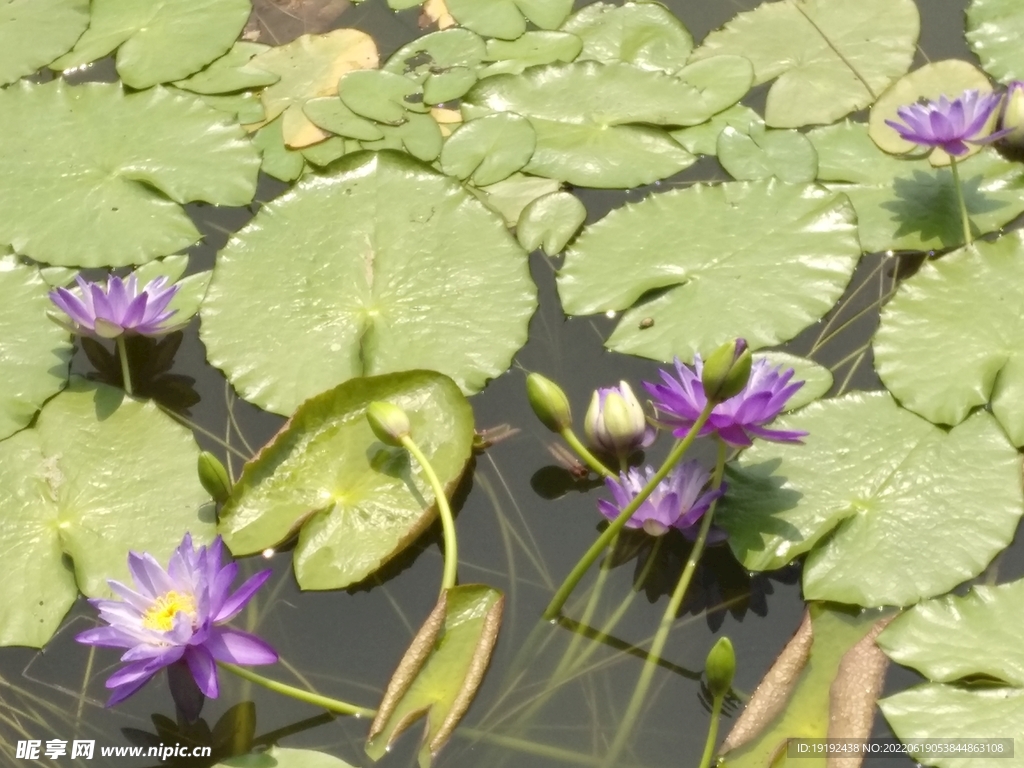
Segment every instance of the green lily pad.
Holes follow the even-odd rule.
[[[408,111],[423,112],[427,109],[423,101],[422,91],[416,83],[406,77],[383,70],[355,70],[342,76],[338,84],[338,94],[342,102],[356,114],[371,120],[392,125],[397,125],[405,121]]]
[[[339,78],[352,70],[373,69],[379,64],[377,50],[372,38],[360,31],[352,29],[338,29],[322,35],[302,35],[286,45],[271,48],[251,59],[251,66],[278,75],[280,79],[263,90],[261,96],[268,122],[283,114],[282,134],[287,145],[293,148],[305,147],[327,138],[327,134],[311,122],[302,109],[309,99],[337,95]]]
[[[362,141],[361,146],[368,150],[398,150],[407,153],[424,162],[431,162],[437,159],[441,153],[444,143],[443,135],[437,122],[430,114],[408,113],[406,121],[397,126],[379,125],[384,137],[376,141]]]
[[[954,247],[963,243],[963,231],[952,173],[949,169],[936,169],[924,158],[913,159],[893,157],[875,146],[863,124],[846,122],[808,132],[807,136],[818,152],[818,177],[829,189],[847,194],[857,213],[859,236],[865,252],[892,250],[928,250]],[[1008,161],[991,149],[958,163],[968,211],[974,228],[981,233],[994,232],[1024,211],[1024,203],[1020,191],[1024,185],[1024,175],[1019,164]]]
[[[460,98],[467,93],[478,80],[477,74],[474,70],[467,67],[452,67],[448,71],[429,77],[423,87],[423,101],[428,105],[437,105]]]
[[[0,92],[0,210],[0,242],[11,243],[17,252],[51,264],[97,267],[136,264],[184,248],[197,240],[200,234],[179,204],[199,200],[220,205],[245,205],[251,201],[255,188],[259,159],[240,127],[196,99],[160,88],[127,95],[118,85],[93,83],[72,87],[59,80],[41,85],[21,83]]]
[[[292,191],[265,206],[220,252],[203,309],[202,335],[212,363],[225,371],[242,396],[268,410],[288,414],[305,399],[350,378],[413,368],[435,369],[452,376],[465,391],[474,391],[505,370],[513,354],[525,342],[528,321],[536,306],[536,291],[529,275],[526,255],[500,222],[456,182],[402,155],[355,153],[336,163],[329,174],[301,181]],[[253,321],[274,306],[274,322],[253,325]],[[289,264],[289,280],[279,280],[282,258]]]
[[[558,191],[538,198],[532,201],[524,208],[517,225],[516,234],[521,245],[529,252],[541,248],[549,256],[557,255],[576,234],[585,222],[587,214],[584,204],[574,195],[566,191]]]
[[[35,268],[19,264],[10,256],[0,257],[0,337],[4,338],[3,353],[0,357],[0,379],[5,383],[0,395],[0,440],[27,426],[43,403],[62,388],[67,380],[71,346],[67,332],[48,319],[45,314],[54,307],[47,296],[49,287]]]
[[[829,311],[848,283],[860,255],[854,212],[845,196],[828,192],[815,185],[790,185],[771,180],[694,187],[651,196],[638,203],[627,205],[587,228],[569,250],[557,281],[564,309],[573,316],[628,309],[650,290],[668,289],[628,310],[606,344],[610,349],[660,360],[691,359],[696,351],[712,349],[729,339],[743,336],[754,349],[777,344],[791,338]],[[622,262],[622,253],[634,254],[627,269]],[[646,317],[655,320],[654,325],[639,322]]]
[[[66,52],[73,46],[89,24],[89,0],[4,0],[0,5],[0,86],[14,82],[23,76],[31,74]]]
[[[986,75],[969,63],[961,60],[948,60],[929,63],[903,77],[884,92],[872,108],[869,118],[869,133],[872,139],[881,149],[894,154],[902,154],[922,149],[915,144],[902,138],[896,130],[886,123],[887,119],[901,123],[898,108],[925,100],[934,100],[944,95],[951,99],[958,97],[966,90],[973,89],[988,94],[993,90]],[[929,159],[934,166],[948,165],[950,161],[949,155],[939,148],[935,148],[930,151]],[[982,135],[994,130],[1000,110],[994,110]],[[968,145],[969,151],[957,161],[981,151],[981,145]]]
[[[964,597],[947,596],[922,603],[895,620],[878,638],[879,645],[895,661],[918,670],[932,681],[882,700],[880,706],[896,734],[902,738],[1014,739],[1019,746],[1024,735],[1024,658],[1014,622],[1006,620],[1024,610],[1024,580],[997,586],[976,586]],[[978,753],[973,760],[961,752],[943,756],[921,753],[914,758],[927,764],[945,767],[988,764],[998,753]],[[979,681],[1003,684],[999,687],[970,685]],[[1021,758],[1017,754],[1006,765],[1018,764]]]
[[[353,768],[351,764],[325,753],[309,750],[283,748],[275,745],[265,751],[244,755],[232,757],[218,763],[214,768]]]
[[[541,197],[559,191],[561,184],[555,180],[516,173],[506,179],[483,188],[468,186],[467,188],[491,210],[501,216],[506,226],[511,228],[516,226],[525,208],[533,201]]]
[[[427,726],[418,760],[420,768],[429,768],[434,758],[447,741],[470,704],[486,670],[500,628],[504,599],[500,591],[484,585],[461,585],[446,590],[413,641],[392,678],[369,733],[365,751],[374,760],[381,758],[395,739],[421,716],[426,716]]]
[[[303,110],[311,121],[317,126],[337,135],[359,140],[372,141],[384,138],[384,132],[374,121],[361,117],[354,112],[337,97],[312,98],[304,104]]]
[[[513,113],[497,113],[463,123],[444,144],[440,159],[442,171],[459,179],[470,178],[475,185],[484,186],[503,180],[526,165],[533,153],[536,145],[536,135],[530,123],[527,119]]]
[[[116,67],[123,82],[133,88],[140,89],[185,78],[226,53],[232,46],[244,27],[251,10],[249,0],[92,0],[89,26],[71,51],[50,64],[53,69],[64,70],[92,62],[117,50]]]
[[[927,264],[915,275],[903,283],[892,301],[885,306],[874,344],[875,365],[885,385],[908,408],[938,424],[958,424],[974,407],[990,403],[992,413],[1015,445],[1024,445],[1024,356],[1020,353],[1024,324],[1018,310],[1024,295],[1024,233],[1013,232],[994,242],[982,242]]]
[[[188,530],[199,544],[212,540],[214,512],[194,470],[199,451],[189,431],[161,412],[155,403],[133,400],[114,388],[73,378],[67,389],[45,405],[36,425],[0,443],[0,494],[6,522],[0,534],[0,551],[7,566],[24,577],[11,581],[0,597],[0,644],[40,647],[51,637],[80,589],[88,596],[108,596],[107,578],[128,581],[127,551],[147,551],[164,562]]]
[[[460,25],[484,36],[513,40],[525,33],[527,19],[542,29],[550,30],[557,29],[570,14],[574,0],[446,0],[448,11]]]
[[[805,597],[867,606],[912,604],[923,598],[942,593],[979,574],[997,553],[1009,544],[1024,508],[1019,457],[990,414],[980,412],[948,432],[898,407],[888,393],[856,394],[815,403],[777,421],[779,428],[808,431],[803,445],[760,443],[747,450],[728,472],[730,488],[716,519],[730,534],[730,546],[747,568],[772,571],[808,550],[803,581]]]
[[[273,84],[281,78],[278,74],[265,71],[252,65],[251,59],[269,49],[268,45],[238,40],[226,54],[212,62],[204,69],[188,78],[174,83],[177,87],[200,94],[225,94],[259,88]]]
[[[972,0],[966,11],[967,26],[966,37],[970,47],[980,61],[981,67],[995,79],[1003,83],[1024,78],[1024,53],[1019,42],[1024,34],[1024,8],[1012,0]]]
[[[806,183],[814,180],[817,175],[817,155],[814,147],[804,134],[791,130],[767,130],[762,122],[753,122],[747,126],[747,132],[726,126],[719,136],[716,154],[724,169],[737,180],[754,180],[774,177],[789,183]]]
[[[283,119],[278,117],[259,129],[252,137],[252,145],[261,152],[261,170],[265,173],[282,181],[289,182],[293,181],[301,175],[305,166],[305,161],[301,151],[288,148],[285,144],[282,132]]]
[[[749,126],[755,123],[764,123],[757,112],[741,104],[736,104],[715,115],[709,120],[701,124],[676,130],[671,132],[672,137],[692,154],[715,155],[717,151],[718,138],[726,127],[731,127],[742,133],[749,133]]]
[[[580,9],[562,25],[562,30],[578,36],[584,43],[578,60],[594,60],[606,63],[621,62],[647,69],[672,73],[685,66],[693,47],[692,36],[682,23],[662,4],[651,2],[628,2],[621,6],[597,1]]]
[[[262,122],[265,117],[263,106],[258,94],[251,92],[244,92],[235,94],[226,94],[200,95],[199,97],[202,102],[214,109],[231,115],[231,119],[240,124],[245,125]]]
[[[834,384],[832,372],[812,360],[783,352],[775,351],[756,353],[754,359],[765,358],[771,366],[794,370],[793,381],[803,381],[803,386],[786,402],[783,412],[791,412],[825,396]]]
[[[149,262],[135,271],[139,285],[143,286],[152,280],[162,276],[178,286],[178,290],[166,309],[176,312],[173,319],[173,323],[180,323],[196,314],[207,290],[212,274],[211,270],[200,271],[185,277],[182,277],[188,265],[188,257],[184,255],[174,255]]]
[[[367,405],[380,399],[405,408],[410,420],[412,437],[430,461],[447,493],[452,493],[472,453],[473,413],[457,386],[445,376],[431,371],[413,371],[352,380],[306,401],[279,434],[244,469],[220,515],[220,532],[235,555],[254,553],[278,545],[299,532],[293,560],[297,580],[304,589],[336,589],[361,581],[411,543],[436,518],[435,497],[420,465],[402,448],[390,448],[377,441],[365,416]]]
[[[405,45],[389,58],[382,70],[402,75],[426,87],[429,81],[444,76],[451,68],[465,68],[474,69],[485,59],[486,47],[484,40],[477,34],[467,29],[455,28],[428,34]]]
[[[767,97],[765,120],[770,127],[792,128],[810,124],[826,124],[871,104],[893,81],[905,73],[912,63],[921,22],[914,0],[861,0],[852,4],[846,0],[792,0],[788,2],[765,3],[752,11],[739,14],[720,30],[712,32],[693,53],[692,61],[723,54],[743,55],[753,63],[757,84],[774,80]]]
[[[484,61],[493,62],[480,70],[480,78],[500,74],[520,74],[529,67],[561,62],[571,62],[577,58],[583,48],[583,41],[575,35],[562,31],[535,30],[526,32],[514,41],[491,39],[486,42],[486,53]]]
[[[320,168],[328,165],[348,153],[359,151],[361,148],[358,142],[336,136],[300,150],[307,164]]]

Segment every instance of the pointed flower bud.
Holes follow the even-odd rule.
[[[705,395],[710,401],[721,402],[740,393],[746,386],[750,376],[752,362],[751,353],[744,339],[738,338],[719,347],[703,365],[702,376],[702,384]]]
[[[731,642],[728,638],[723,636],[716,643],[707,656],[705,670],[708,683],[708,688],[715,699],[725,696],[730,690],[735,671],[735,653]]]
[[[203,487],[215,501],[222,504],[226,502],[231,493],[231,484],[229,476],[223,464],[211,452],[203,451],[199,454],[197,468],[200,481]]]
[[[1016,80],[1007,85],[1007,94],[1004,104],[1000,126],[1004,130],[1009,130],[1005,137],[1005,142],[1019,146],[1024,145],[1024,81]]]
[[[551,380],[537,373],[532,373],[527,376],[526,384],[528,399],[533,410],[543,424],[552,432],[559,433],[571,426],[572,420],[569,402],[563,390]]]
[[[407,415],[403,409],[389,402],[375,401],[368,406],[366,415],[373,433],[381,442],[391,446],[400,446],[402,438],[410,435],[410,423]]]
[[[654,431],[647,423],[642,406],[627,382],[621,381],[619,387],[599,388],[594,394],[585,418],[584,429],[589,441],[595,448],[608,454],[625,458],[638,448],[649,445],[653,441]]]

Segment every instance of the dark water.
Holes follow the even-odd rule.
[[[685,543],[671,539],[662,547],[641,592],[633,594],[633,581],[651,551],[622,552],[605,579],[592,623],[598,626],[626,600],[625,612],[606,645],[578,639],[573,654],[590,653],[585,672],[543,700],[537,697],[575,635],[563,627],[541,624],[538,617],[558,583],[595,536],[601,519],[595,508],[596,493],[581,493],[555,468],[546,447],[554,441],[530,413],[524,394],[525,371],[539,371],[563,384],[580,420],[594,387],[655,377],[655,363],[607,353],[601,345],[615,321],[602,317],[565,320],[554,287],[555,262],[535,253],[530,262],[542,301],[531,325],[530,339],[510,371],[472,400],[479,429],[507,423],[521,431],[478,457],[459,494],[460,581],[488,583],[506,592],[505,618],[496,652],[477,699],[437,765],[466,768],[506,765],[526,768],[569,764],[543,750],[548,746],[598,760],[614,734],[642,666],[641,649],[648,645],[687,552]],[[238,623],[260,633],[278,649],[284,661],[270,675],[373,708],[396,664],[436,599],[442,568],[438,529],[433,529],[373,581],[350,591],[300,593],[295,585],[288,551],[243,562],[244,573],[271,566],[276,576]],[[705,654],[721,634],[731,637],[739,659],[735,690],[749,694],[795,629],[803,613],[798,570],[750,577],[723,548],[709,551],[670,639],[633,742],[621,765],[672,766],[697,764],[706,734],[709,708],[699,680]],[[92,612],[81,600],[56,638],[40,653],[24,649],[0,649],[0,764],[27,765],[13,758],[17,739],[95,739],[98,747],[144,743],[140,734],[154,732],[153,718],[174,718],[173,704],[161,678],[114,710],[103,709],[103,684],[118,654],[76,645],[72,635],[91,625]],[[195,321],[185,332],[171,370],[153,383],[157,397],[173,405],[189,404],[188,419],[246,454],[265,443],[284,421],[234,398],[219,372],[206,364]],[[371,765],[361,749],[369,723],[351,718],[330,719],[313,708],[222,675],[222,697],[206,704],[202,719],[211,727],[238,702],[254,701],[256,743],[323,750],[357,765]],[[833,321],[833,328],[867,308],[867,312],[814,354],[820,362],[833,366],[866,342],[878,322],[872,306],[892,288],[893,257],[866,256]],[[928,60],[970,56],[963,39],[963,0],[928,0],[923,6],[921,49],[915,66]],[[339,26],[357,26],[374,36],[384,57],[417,34],[416,13],[391,14],[380,0],[371,0],[341,16]],[[190,251],[192,271],[211,268],[218,248],[254,214],[252,209],[189,208],[205,239]],[[592,222],[620,204],[675,185],[726,178],[712,157],[657,186],[628,192],[581,191]],[[698,39],[753,3],[671,0],[668,4]],[[878,388],[869,351],[836,370],[837,388]],[[421,728],[417,724],[379,764],[383,768],[413,766]],[[1006,581],[1024,574],[1024,549],[1017,543],[982,577]],[[807,354],[827,324],[823,322],[788,345],[792,352]],[[917,681],[915,674],[893,667],[886,683],[891,693]],[[156,740],[205,743],[201,724],[190,732],[166,733]],[[568,616],[581,616],[594,573],[568,604]],[[240,469],[241,461],[200,433],[199,442]],[[267,202],[286,187],[264,178],[257,200]],[[241,718],[225,729],[244,747],[246,729]],[[94,370],[81,350],[72,363],[77,374]],[[153,764],[145,759],[118,758],[116,766]],[[765,90],[761,88],[748,99],[756,107]],[[888,733],[880,715],[876,733]]]

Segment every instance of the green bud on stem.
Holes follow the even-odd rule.
[[[390,402],[376,401],[369,404],[366,414],[370,427],[374,434],[381,442],[391,446],[402,446],[402,438],[409,436],[411,427],[408,417],[404,410]]]
[[[702,384],[706,396],[710,401],[721,402],[740,393],[748,383],[752,364],[751,353],[744,339],[738,338],[721,346],[704,362],[702,374]]]
[[[198,476],[203,487],[215,501],[222,504],[226,502],[231,492],[231,482],[225,467],[213,454],[207,451],[202,451],[199,455],[197,465]]]
[[[709,690],[715,699],[724,697],[730,690],[735,671],[736,660],[734,650],[731,642],[728,638],[723,636],[718,640],[709,653],[706,660],[705,670]]]
[[[542,375],[536,373],[532,373],[527,376],[526,384],[528,399],[533,410],[543,424],[551,431],[559,434],[564,430],[571,427],[572,420],[569,402],[563,390],[556,384]]]

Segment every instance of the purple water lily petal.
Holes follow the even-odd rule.
[[[76,276],[79,293],[63,288],[55,288],[49,295],[55,306],[68,316],[72,330],[77,334],[105,338],[115,338],[124,334],[155,336],[171,332],[175,328],[167,322],[177,311],[166,309],[178,290],[178,285],[167,286],[167,278],[162,276],[151,281],[140,290],[136,273],[132,273],[126,279],[111,275],[105,285],[85,280],[81,275]]]
[[[216,660],[242,665],[263,665],[277,663],[278,655],[274,649],[262,640],[254,635],[234,629],[217,627],[212,631],[206,646]]]
[[[710,479],[710,474],[694,460],[676,466],[662,482],[658,484],[625,525],[633,529],[642,528],[653,536],[662,535],[673,527],[685,528],[699,521],[709,508],[712,501],[720,496],[722,490],[701,494]],[[654,476],[655,470],[648,466],[643,471],[633,468],[621,474],[619,478],[605,478],[606,486],[615,500],[614,504],[606,500],[598,500],[598,509],[608,520],[614,520],[621,512],[640,492]]]
[[[195,681],[201,692],[209,698],[217,698],[219,694],[219,685],[216,664],[211,652],[204,646],[194,646],[187,649],[184,658]]]
[[[990,120],[1001,104],[1002,96],[997,93],[982,94],[979,90],[967,90],[957,98],[950,100],[944,95],[937,100],[921,104],[907,105],[896,110],[901,121],[885,120],[886,124],[895,129],[904,140],[920,145],[940,148],[954,157],[965,155],[970,149],[968,144],[987,144],[1005,135],[1006,131],[983,133]]]
[[[272,571],[266,570],[252,576],[232,595],[225,601],[215,617],[217,622],[226,622],[238,614],[253,595],[271,576]]]

